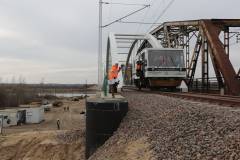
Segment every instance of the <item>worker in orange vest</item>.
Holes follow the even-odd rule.
[[[115,98],[114,92],[115,93],[117,93],[117,87],[119,83],[118,76],[119,71],[120,73],[121,67],[118,66],[118,63],[116,63],[116,64],[112,66],[111,71],[110,69],[108,77],[109,83],[109,92],[112,93],[112,97]]]

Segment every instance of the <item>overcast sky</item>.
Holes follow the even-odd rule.
[[[39,83],[43,78],[45,83],[82,83],[86,81],[94,84],[97,80],[97,63],[98,9],[98,0],[0,0],[0,76],[2,81],[6,82],[17,81],[19,77],[24,77],[27,83]],[[167,11],[159,21],[160,22],[175,20],[199,19],[204,18],[240,18],[239,8],[240,4],[240,0],[176,0],[173,4]],[[129,21],[138,21],[153,22],[171,0],[105,0],[111,2],[142,3],[151,4],[150,8],[127,19]],[[134,10],[140,8],[138,6],[104,5],[104,24],[105,24]],[[149,29],[149,25],[127,24],[121,24],[117,23],[108,28],[104,29],[104,42],[109,31],[120,33],[144,33]],[[235,53],[231,55],[235,68],[239,68],[238,57],[236,51],[239,50],[239,44],[232,46]],[[106,46],[105,42],[103,46]]]

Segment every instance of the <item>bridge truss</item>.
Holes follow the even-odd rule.
[[[117,34],[109,36],[106,69],[111,65],[111,54],[121,54],[116,50],[121,47],[120,43],[128,44],[124,53],[125,56],[122,62],[125,63],[125,74],[130,64],[130,57],[135,54],[146,48],[157,48],[161,47],[168,48],[181,48],[185,50],[186,69],[187,69],[186,81],[189,88],[193,87],[197,64],[201,63],[201,81],[202,89],[208,91],[209,87],[209,69],[210,65],[209,61],[211,60],[211,64],[215,74],[219,88],[224,88],[228,94],[236,95],[240,95],[240,83],[239,78],[240,70],[237,74],[229,58],[230,51],[230,47],[229,43],[232,36],[237,33],[229,31],[235,27],[240,27],[240,19],[205,19],[201,20],[166,22],[156,28],[146,35],[123,35]]]

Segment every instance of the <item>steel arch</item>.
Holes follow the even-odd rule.
[[[118,63],[121,65],[125,65],[125,74],[126,72],[127,67],[129,64],[129,60],[132,55],[134,55],[134,49],[136,46],[137,42],[141,41],[146,41],[149,45],[150,48],[162,48],[161,44],[159,42],[153,35],[149,34],[135,34],[137,35],[129,34],[120,34],[110,33],[108,37],[107,45],[106,62],[106,67],[105,65],[106,71],[105,69],[106,73],[105,73],[108,77],[109,70],[111,67],[113,63]],[[121,48],[125,48],[125,52],[122,53],[120,50]],[[125,55],[125,57],[123,56],[121,58],[117,58],[119,54],[122,55]],[[123,78],[125,78],[125,76],[122,76],[121,78],[120,76],[121,82],[123,82]],[[136,55],[137,53],[137,52],[135,53]]]

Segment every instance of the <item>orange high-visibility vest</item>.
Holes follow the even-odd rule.
[[[110,71],[109,72],[108,79],[111,80],[118,77],[119,68],[114,65],[113,65]]]

